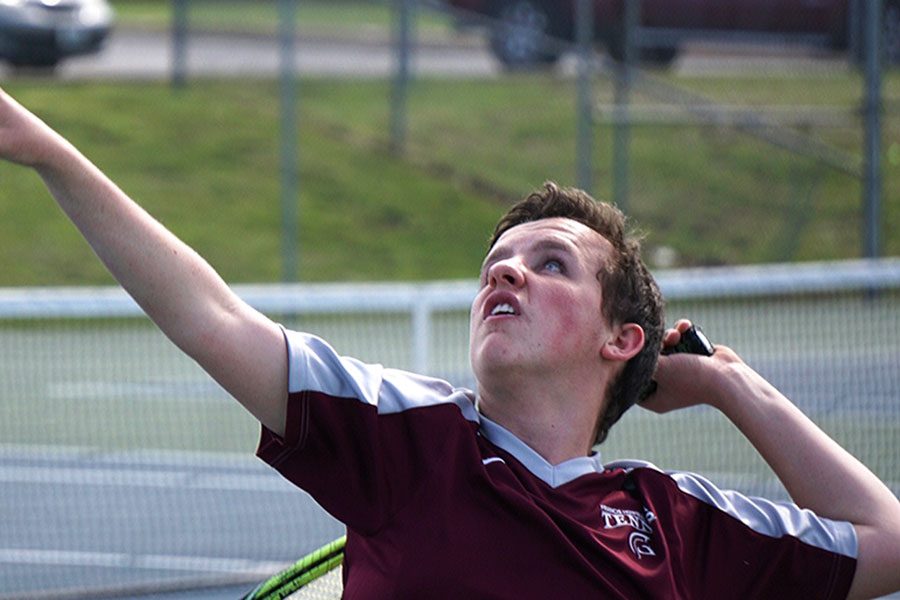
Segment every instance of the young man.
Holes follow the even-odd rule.
[[[673,355],[656,358],[660,345],[673,346],[690,324],[682,320],[662,335],[660,298],[614,208],[595,204],[580,192],[549,185],[513,209],[500,223],[482,269],[481,288],[471,311],[471,360],[478,384],[477,394],[437,380],[340,357],[322,339],[283,329],[239,300],[206,262],[143,211],[65,140],[0,90],[0,157],[35,168],[59,203],[115,277],[174,342],[196,360],[264,425],[259,455],[308,492],[348,527],[344,597],[510,598],[657,597],[868,597],[900,589],[900,503],[872,473],[837,445],[728,348],[719,346],[713,356]],[[662,472],[643,462],[604,465],[590,448],[647,387],[651,373],[659,386],[643,405],[661,412],[704,402],[722,411],[755,446],[786,486],[796,505],[774,503],[720,490],[695,474]]]

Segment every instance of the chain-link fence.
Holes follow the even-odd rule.
[[[703,11],[659,11],[653,3],[628,2],[618,15],[590,2],[552,3],[534,1],[478,2],[338,2],[325,7],[312,2],[214,2],[175,0],[173,79],[179,85],[192,75],[193,36],[240,31],[277,37],[277,15],[297,20],[281,32],[283,55],[281,78],[300,79],[300,89],[322,47],[345,41],[358,56],[346,55],[343,73],[389,81],[369,102],[379,106],[378,121],[363,124],[369,144],[386,144],[418,167],[441,171],[474,190],[508,200],[548,178],[578,185],[619,204],[652,233],[653,259],[660,266],[828,259],[896,253],[897,173],[900,157],[898,107],[898,5],[894,3],[837,2],[828,11],[784,3],[750,10],[735,5],[720,23],[703,16]],[[333,108],[334,127],[354,128],[358,117]],[[295,179],[283,168],[286,206],[297,196]],[[269,24],[243,25],[267,10],[272,14]],[[299,153],[303,152],[303,128],[322,126],[308,120],[300,124]],[[296,250],[286,242],[286,264]]]

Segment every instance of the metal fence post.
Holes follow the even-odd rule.
[[[280,68],[280,159],[282,230],[282,281],[289,282],[298,280],[298,257],[299,249],[298,234],[299,190],[297,128],[297,77],[295,59],[295,29],[297,0],[278,0]]]
[[[182,88],[186,85],[187,57],[187,39],[189,26],[188,7],[188,0],[172,0],[172,4],[171,61],[170,85],[174,88]]]
[[[614,168],[613,196],[615,204],[623,211],[628,211],[629,181],[629,159],[630,145],[629,100],[635,57],[635,34],[639,28],[640,8],[640,0],[625,0],[622,28],[622,60],[616,69],[614,96],[614,148],[613,152]]]
[[[577,94],[577,170],[576,179],[579,187],[587,192],[592,194],[593,182],[593,102],[592,80],[594,45],[594,0],[578,0],[576,7],[576,33],[579,52]]]
[[[406,141],[407,117],[407,101],[410,73],[412,14],[412,0],[394,0],[394,17],[395,57],[396,65],[392,88],[391,101],[390,146],[394,152],[401,153],[405,149]]]
[[[863,40],[861,40],[862,24],[863,0],[848,0],[847,29],[847,60],[849,61],[851,68],[858,68],[864,55],[862,50],[863,44]]]
[[[880,231],[881,211],[881,109],[881,75],[883,55],[882,30],[883,4],[882,0],[870,0],[865,5],[864,15],[865,31],[865,71],[866,89],[864,110],[865,116],[864,179],[864,210],[863,255],[868,258],[875,258],[881,255],[881,235]]]
[[[413,372],[423,374],[431,373],[430,354],[432,331],[431,323],[432,319],[432,305],[422,297],[412,308],[411,315],[412,320],[411,327],[411,334],[412,368]]]

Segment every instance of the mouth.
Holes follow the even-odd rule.
[[[520,309],[518,301],[513,294],[496,294],[489,298],[485,305],[483,316],[484,319],[518,316],[520,313]]]

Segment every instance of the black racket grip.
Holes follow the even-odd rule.
[[[689,353],[707,356],[712,356],[714,352],[714,347],[705,335],[697,326],[693,326],[682,333],[679,343],[672,347],[663,349],[661,354],[666,355],[678,353]]]
[[[712,356],[714,352],[714,347],[702,331],[696,326],[693,326],[681,334],[680,342],[674,346],[666,348],[661,351],[661,355],[667,355],[679,353],[689,353],[707,356]],[[643,401],[649,396],[655,392],[657,388],[657,382],[652,379],[641,395],[639,402]]]

